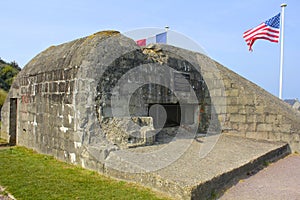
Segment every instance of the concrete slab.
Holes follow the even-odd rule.
[[[110,154],[105,165],[105,173],[111,176],[118,178],[137,182],[165,193],[177,199],[208,199],[222,193],[225,189],[231,186],[247,174],[251,173],[256,170],[266,162],[273,161],[290,153],[289,147],[286,143],[262,141],[223,134],[207,137],[202,137],[192,140],[187,148],[177,159],[175,152],[176,148],[182,149],[188,144],[189,140],[179,139],[168,144],[144,147],[136,148],[125,152],[119,151]],[[210,137],[215,141],[208,145],[212,148],[206,156],[201,157],[202,148],[210,141]],[[133,159],[129,162],[129,156]],[[172,158],[175,158],[172,163]],[[150,158],[152,159],[150,164]]]

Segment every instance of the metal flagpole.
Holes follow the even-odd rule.
[[[169,26],[165,26],[166,36],[166,44],[168,44],[168,34]]]
[[[279,94],[279,98],[282,99],[282,86],[283,72],[283,68],[284,52],[284,10],[287,5],[287,4],[284,3],[282,4],[281,5],[282,10],[281,15],[281,43],[280,41],[281,45],[280,62],[280,73]]]

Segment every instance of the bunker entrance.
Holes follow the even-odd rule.
[[[157,129],[161,129],[155,136],[154,140],[156,144],[161,144],[170,142],[176,135],[179,126],[192,125],[195,121],[195,112],[198,106],[194,104],[164,103],[158,104],[148,104],[148,116],[153,119],[153,128],[157,130]]]
[[[16,145],[17,141],[17,99],[15,98],[11,98],[10,101],[10,109],[9,126],[9,136],[10,134],[9,141],[10,145]]]
[[[148,116],[152,117],[153,119],[153,125],[155,129],[161,128],[172,127],[180,126],[181,118],[181,111],[180,106],[177,102],[177,104],[149,104],[148,109]]]
[[[148,116],[152,117],[153,119],[153,125],[155,129],[160,128],[176,127],[180,126],[180,124],[190,125],[194,123],[195,121],[195,116],[194,116],[197,105],[191,104],[185,104],[181,105],[178,103],[174,104],[170,103],[162,103],[158,104],[149,104],[148,109]]]

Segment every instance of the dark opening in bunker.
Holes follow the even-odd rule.
[[[178,103],[174,104],[170,103],[162,103],[158,104],[149,104],[148,109],[148,116],[151,116],[153,119],[153,125],[155,129],[180,126],[180,124],[192,124],[195,122],[194,117],[195,110],[197,107],[197,105],[189,104],[185,104],[181,105]]]
[[[153,125],[155,129],[159,128],[172,127],[180,126],[181,118],[181,113],[180,104],[178,103],[176,104],[149,104],[148,111],[148,116],[151,116],[153,119]],[[161,106],[156,106],[159,105]]]

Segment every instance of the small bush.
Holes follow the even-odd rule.
[[[7,94],[7,92],[2,89],[0,89],[0,108],[1,108],[5,101]]]
[[[1,127],[1,110],[6,98],[7,94],[7,92],[1,89],[0,90],[0,129]]]

